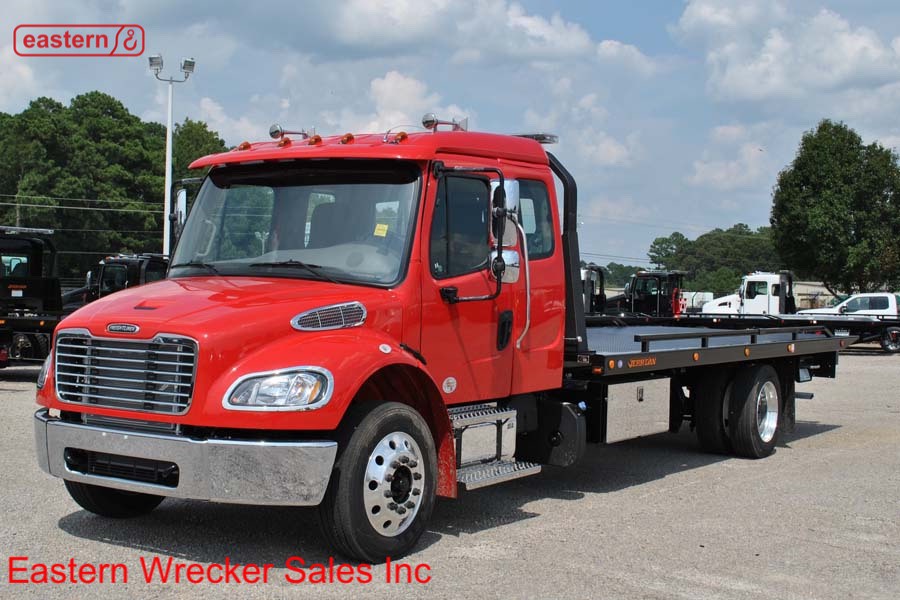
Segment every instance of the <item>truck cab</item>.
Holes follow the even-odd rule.
[[[153,282],[165,278],[168,268],[168,259],[162,254],[120,254],[104,258],[99,262],[97,270],[88,272],[84,286],[63,294],[64,311],[69,313],[97,299],[124,289]]]
[[[682,295],[683,283],[686,273],[682,271],[639,271],[633,275],[626,285],[623,293],[609,298],[606,304],[606,313],[611,314],[634,313],[658,317],[677,316],[684,313],[686,308],[686,302]]]
[[[724,296],[713,300],[705,304],[702,310],[702,314],[759,315],[779,315],[792,314],[796,312],[796,305],[793,292],[793,274],[787,271],[777,273],[755,272],[743,277],[740,288],[736,294]]]

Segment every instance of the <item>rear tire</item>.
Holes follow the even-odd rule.
[[[900,327],[889,327],[884,332],[881,339],[881,346],[884,351],[888,353],[896,353],[900,352]]]
[[[777,444],[781,426],[782,393],[778,375],[771,365],[756,365],[742,370],[737,374],[734,383],[729,420],[729,433],[733,450],[739,456],[756,459],[766,457],[773,453]]]
[[[436,450],[428,425],[418,412],[404,404],[390,402],[376,405],[361,405],[347,415],[339,433],[339,453],[328,489],[319,510],[320,523],[325,537],[343,555],[362,562],[381,563],[388,557],[400,557],[411,550],[424,532],[432,512],[435,499],[437,468]]]
[[[726,372],[713,372],[696,385],[697,397],[694,401],[694,416],[696,425],[698,440],[703,451],[718,454],[732,454],[732,448],[728,426],[730,400],[732,389],[730,373]]]
[[[163,501],[165,497],[141,493],[125,491],[72,481],[65,480],[65,487],[74,501],[86,511],[109,518],[130,518],[144,515],[152,511]]]

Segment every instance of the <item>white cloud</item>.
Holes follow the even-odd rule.
[[[0,48],[0,111],[21,110],[23,97],[30,99],[45,92],[39,84],[34,69],[22,58],[15,56],[11,44]]]
[[[419,126],[422,116],[428,112],[435,112],[442,119],[460,119],[466,117],[470,118],[470,126],[475,115],[473,111],[462,108],[455,104],[440,105],[441,99],[440,95],[428,89],[427,84],[420,80],[395,71],[390,71],[382,77],[375,78],[370,82],[368,95],[372,107],[371,111],[355,112],[346,108],[337,113],[329,112],[322,113],[329,125],[335,129],[358,132],[383,132],[395,127]]]
[[[269,130],[260,123],[254,122],[246,116],[236,117],[229,116],[221,104],[209,97],[202,97],[199,104],[199,113],[200,119],[208,123],[211,129],[218,132],[225,139],[229,141],[238,140],[255,140],[261,137],[260,133]]]
[[[744,143],[739,147],[737,156],[731,160],[727,159],[713,158],[708,154],[701,160],[694,161],[693,166],[694,172],[687,179],[688,183],[695,186],[711,188],[720,191],[731,191],[739,189],[746,189],[759,186],[768,177],[768,166],[765,151],[758,143]]]
[[[900,76],[900,40],[884,43],[877,33],[867,27],[854,27],[838,13],[824,9],[810,17],[793,16],[776,0],[760,3],[720,3],[709,0],[693,0],[686,8],[675,31],[687,39],[697,39],[705,44],[709,91],[721,100],[754,101],[803,100],[817,94],[842,92],[855,89],[874,89],[894,81]]]
[[[634,72],[642,76],[648,76],[653,74],[657,70],[657,66],[654,61],[641,52],[637,47],[614,40],[603,40],[598,44],[597,51],[598,60],[602,63],[621,66]]]

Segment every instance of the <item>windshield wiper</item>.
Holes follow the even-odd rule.
[[[187,267],[200,268],[204,268],[213,273],[217,275],[221,274],[219,270],[211,263],[204,262],[198,261],[190,261],[192,262],[177,263],[169,266],[172,268]]]
[[[336,284],[340,284],[340,282],[321,271],[325,268],[321,265],[307,263],[293,259],[282,261],[260,262],[250,263],[249,267],[273,267],[296,268],[304,269],[320,278]]]

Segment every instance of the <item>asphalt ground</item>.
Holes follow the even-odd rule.
[[[836,380],[818,379],[798,389],[815,393],[814,400],[798,400],[798,424],[771,458],[755,461],[699,453],[693,433],[664,434],[607,446],[589,446],[586,457],[573,469],[546,468],[540,475],[465,494],[455,501],[439,500],[430,527],[413,554],[390,566],[333,568],[330,583],[326,569],[331,552],[318,532],[315,511],[307,509],[235,506],[168,500],[147,517],[124,521],[104,519],[82,511],[68,496],[61,481],[41,472],[35,462],[31,419],[36,369],[7,369],[0,376],[0,541],[0,597],[69,598],[294,598],[422,597],[431,598],[900,598],[900,359],[860,345],[842,356]],[[145,583],[141,563],[156,557],[204,566],[220,562],[270,564],[268,583]],[[11,579],[29,578],[38,563],[68,563],[71,558],[78,564],[124,563],[129,582],[98,584],[9,584]],[[370,579],[370,583],[339,583],[337,575]],[[300,580],[299,563],[310,567]],[[417,574],[428,583],[408,582]]]

